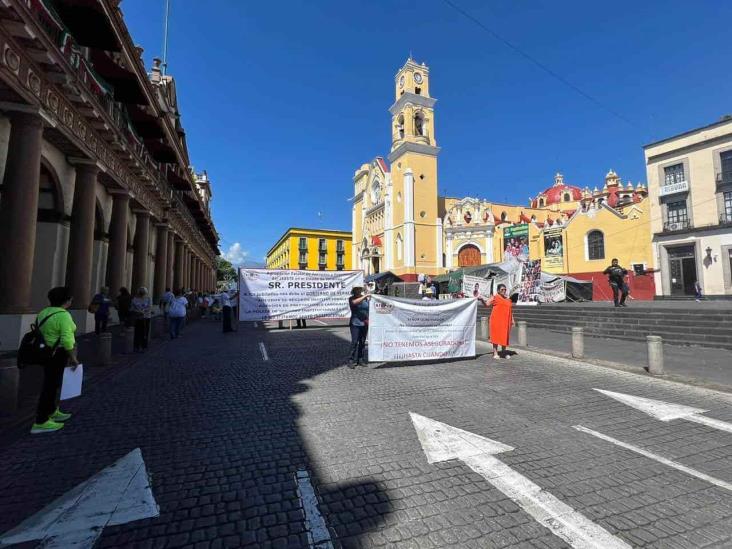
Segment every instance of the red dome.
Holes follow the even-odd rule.
[[[582,192],[580,188],[574,186],[561,184],[563,185],[555,185],[545,190],[542,194],[544,195],[547,205],[564,202],[564,197],[565,193],[569,192],[571,197],[571,201],[577,201],[582,199]]]

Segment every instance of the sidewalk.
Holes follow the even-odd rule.
[[[732,392],[732,363],[729,350],[700,347],[671,345],[664,341],[664,354],[665,378],[690,384],[728,392]],[[647,363],[647,344],[642,341],[631,341],[590,336],[586,334],[584,340],[584,361],[639,373],[643,373]],[[571,356],[571,334],[534,328],[527,328],[527,341],[529,350],[563,356]],[[517,329],[513,328],[511,339],[513,343],[518,341]]]

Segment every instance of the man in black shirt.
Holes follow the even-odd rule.
[[[627,274],[627,270],[620,266],[618,259],[614,258],[611,265],[602,273],[608,275],[608,280],[613,293],[615,307],[625,307],[625,301],[627,297],[629,288],[625,282],[625,277]],[[618,299],[620,293],[620,300]]]

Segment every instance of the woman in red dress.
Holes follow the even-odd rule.
[[[508,359],[507,348],[509,344],[509,340],[511,328],[515,325],[512,312],[512,302],[510,298],[506,297],[506,285],[500,284],[497,289],[498,293],[487,300],[481,297],[479,297],[485,306],[492,306],[490,318],[490,329],[489,340],[493,346],[493,359],[499,359],[498,345],[501,346],[504,357]]]

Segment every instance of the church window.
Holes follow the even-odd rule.
[[[424,210],[419,212],[421,213],[419,214],[421,218],[424,218],[426,216],[426,212]]]
[[[564,193],[563,199],[565,202],[569,202],[571,199],[571,197],[569,193]]]
[[[545,205],[545,201],[542,197],[539,201],[539,207],[544,207]]]
[[[421,95],[421,88],[419,87],[415,87],[415,94],[420,95]]]
[[[501,217],[501,221],[506,221],[507,219],[507,214],[504,210],[501,214],[500,219]]]
[[[604,250],[604,236],[602,232],[598,230],[592,230],[587,235],[587,240],[588,260],[597,260],[604,259],[605,255]]]
[[[404,116],[400,114],[398,118],[397,126],[399,139],[403,139],[404,137]]]

